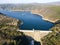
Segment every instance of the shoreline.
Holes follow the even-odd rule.
[[[41,18],[46,21],[48,21],[54,23],[59,19],[52,21],[54,20],[49,19],[44,17],[43,14],[37,13],[39,12],[34,12],[31,10],[27,10],[26,11],[30,11],[32,14],[36,14],[43,17]],[[12,11],[25,11],[25,10],[9,10]]]
[[[36,13],[35,13],[31,11],[32,14],[36,14],[43,17],[41,18],[46,21],[52,22],[53,23],[54,23],[58,20],[54,20],[54,21],[44,17],[42,14]]]

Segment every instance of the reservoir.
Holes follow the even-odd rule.
[[[48,30],[54,26],[55,25],[51,22],[46,21],[42,19],[44,17],[37,15],[39,14],[32,14],[32,13],[28,11],[29,12],[25,11],[14,11],[16,12],[5,10],[0,10],[0,14],[1,13],[5,15],[10,17],[15,18],[22,21],[21,26],[20,24],[19,29],[24,30],[33,30],[31,29],[38,30]]]

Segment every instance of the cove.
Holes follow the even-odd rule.
[[[0,10],[0,14],[1,13],[7,16],[18,19],[22,21],[22,23],[19,27],[19,29],[24,30],[33,30],[31,29],[40,30],[48,30],[54,26],[54,23],[46,21],[41,18],[43,17],[36,14],[32,14],[31,12],[27,11],[14,11],[16,12],[5,10]]]

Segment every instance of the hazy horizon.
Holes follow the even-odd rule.
[[[59,2],[60,0],[0,0],[0,4],[20,4],[18,3],[22,4],[33,3],[44,3],[55,2]]]

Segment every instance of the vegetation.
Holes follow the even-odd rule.
[[[4,30],[0,30],[0,45],[25,45],[23,44],[28,45],[29,41],[28,43],[28,40],[22,32],[19,32],[15,30],[10,30],[6,29]],[[26,41],[26,42],[25,43],[25,41]]]
[[[60,6],[50,6],[49,9],[55,12],[55,15],[54,16],[52,15],[51,17],[53,16],[53,18],[60,19]],[[52,13],[52,14],[54,14]]]
[[[11,18],[5,17],[7,16],[0,15],[0,45],[28,45],[29,42],[24,33],[22,32],[17,31],[18,27],[17,25],[12,25],[12,23],[16,23],[18,22],[16,20],[15,20]],[[13,22],[15,21],[16,21],[17,22]]]
[[[52,33],[50,33],[46,36],[43,38],[42,37],[42,41],[43,45],[60,45],[60,23],[58,24],[57,24],[51,29],[52,31]]]

